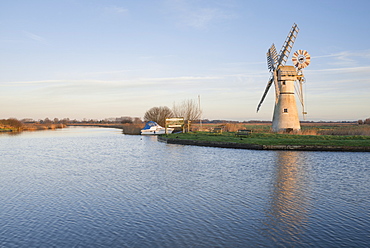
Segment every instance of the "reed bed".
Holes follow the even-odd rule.
[[[65,128],[67,126],[63,124],[43,124],[33,123],[31,124],[24,124],[22,128],[23,131],[31,131],[48,130],[52,130],[61,128]]]
[[[296,135],[338,135],[342,136],[349,135],[359,135],[370,136],[370,125],[360,125],[356,124],[340,123],[302,123],[301,127],[301,131],[295,132],[290,133]],[[213,124],[203,124],[202,130],[200,130],[198,125],[192,125],[192,131],[211,131],[217,128],[221,128],[223,132],[237,132],[238,130],[245,129],[250,130],[254,133],[274,133],[271,129],[271,124],[256,124],[234,123],[226,123],[217,125]],[[278,132],[282,134],[286,132]]]
[[[56,124],[50,123],[46,124],[32,123],[22,123],[22,122],[15,119],[8,119],[6,120],[0,120],[0,130],[5,131],[11,132],[30,131],[44,130],[53,129],[63,128],[67,126],[63,124]]]
[[[139,135],[141,130],[142,129],[144,128],[144,124],[124,124],[122,125],[123,133],[126,134],[135,135]]]
[[[301,131],[297,132],[293,132],[290,134],[299,135],[331,135],[348,136],[346,135],[355,136],[353,135],[360,136],[370,136],[370,125],[346,124],[320,124],[315,123],[311,124],[306,124],[302,125]],[[245,125],[245,128],[251,130],[256,133],[273,133],[271,129],[271,125]],[[283,131],[279,133],[284,133]]]
[[[321,135],[355,135],[370,136],[370,125],[357,125],[355,126],[337,127],[338,128],[328,129],[323,129],[318,131],[318,134]]]

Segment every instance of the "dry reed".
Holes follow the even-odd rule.
[[[319,134],[324,135],[359,135],[370,136],[370,125],[355,125],[357,126],[352,126],[340,127],[332,129],[321,130],[320,129]]]
[[[222,125],[221,125],[224,131],[227,132],[236,132],[241,129],[243,129],[243,125],[238,123],[227,123]]]
[[[50,129],[52,130],[60,128],[64,128],[67,126],[63,124],[43,124],[33,123],[31,124],[25,124],[22,129],[22,130],[29,131],[33,131],[46,130]]]
[[[126,134],[135,135],[139,135],[141,133],[141,129],[143,129],[144,125],[145,124],[124,124],[122,125],[123,133]]]

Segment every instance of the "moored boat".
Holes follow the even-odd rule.
[[[145,126],[141,131],[141,135],[152,135],[165,134],[166,132],[166,128],[161,126],[155,122],[153,121],[148,121]],[[174,129],[172,128],[167,128],[167,133],[172,133]]]

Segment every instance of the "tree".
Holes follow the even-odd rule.
[[[364,124],[370,124],[370,118],[367,118],[364,122]]]
[[[202,111],[201,111],[200,107],[196,101],[191,99],[190,99],[183,101],[181,104],[177,105],[174,103],[172,111],[176,117],[183,117],[187,126],[188,131],[190,131],[190,127],[192,122],[201,118]]]
[[[0,124],[4,126],[6,126],[17,129],[19,131],[23,127],[23,123],[20,121],[14,118],[9,118],[11,119],[4,120],[6,119],[0,120]]]
[[[63,118],[61,121],[61,123],[65,124],[69,124],[70,123],[70,119],[68,118]]]
[[[201,116],[202,112],[199,106],[195,100],[194,100],[189,99],[182,102],[183,103],[176,105],[175,102],[172,110],[175,116],[178,117],[184,117],[185,121],[190,121],[199,120]]]
[[[43,122],[45,124],[50,124],[53,122],[47,117],[46,117]]]
[[[126,116],[124,117],[119,118],[121,119],[121,123],[124,124],[129,123],[127,124],[132,124],[133,122],[133,121],[132,117]]]
[[[174,116],[172,111],[171,110],[171,109],[166,106],[161,106],[159,107],[154,107],[150,109],[147,111],[146,112],[144,116],[144,121],[154,121],[160,125],[163,126],[165,126],[165,120],[166,118],[170,118]]]
[[[141,124],[142,122],[142,120],[138,117],[134,117],[133,123],[136,124]]]

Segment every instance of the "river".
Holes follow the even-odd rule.
[[[161,143],[154,137],[123,135],[119,129],[72,127],[53,131],[24,132],[19,134],[0,134],[0,247],[257,247],[368,247],[370,239],[370,153],[352,152],[322,152],[266,151],[184,146]]]

